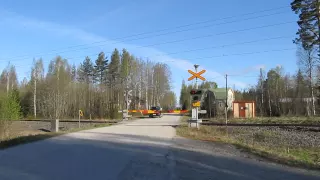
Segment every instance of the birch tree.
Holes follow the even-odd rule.
[[[34,64],[32,68],[31,75],[31,82],[33,82],[33,108],[34,118],[37,118],[37,83],[38,81],[42,81],[44,76],[44,70],[43,63],[42,59],[38,59],[40,60],[34,61]]]
[[[297,62],[299,66],[303,73],[304,73],[307,75],[309,84],[309,89],[311,101],[312,111],[312,115],[315,116],[316,114],[315,102],[314,95],[314,75],[316,68],[317,64],[318,65],[317,61],[314,57],[314,55],[317,53],[314,51],[315,50],[310,48],[306,49],[301,46],[297,51],[298,62],[297,60]]]

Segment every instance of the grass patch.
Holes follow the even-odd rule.
[[[187,123],[187,122],[190,117],[188,116],[182,116],[181,115],[180,120],[182,123]]]
[[[183,137],[199,140],[221,142],[232,144],[241,150],[251,153],[272,161],[284,164],[312,169],[320,169],[320,145],[318,141],[306,143],[305,141],[310,141],[299,134],[293,135],[297,132],[285,131],[276,129],[251,127],[247,128],[229,127],[226,130],[226,127],[208,126],[202,126],[199,130],[196,128],[189,128],[185,123],[177,128],[177,134]]]
[[[63,134],[65,133],[47,133],[45,134],[40,134],[32,135],[17,137],[5,140],[0,142],[0,149],[4,149],[15,146],[22,144],[30,143],[33,142],[46,139],[49,138]]]
[[[1,141],[0,142],[0,149],[4,149],[22,144],[24,144],[42,140],[53,137],[69,133],[85,130],[96,128],[103,127],[111,126],[113,124],[106,123],[102,123],[104,124],[95,124],[89,127],[81,128],[76,128],[65,131],[55,132],[50,132],[38,134],[28,135],[24,136],[20,136],[10,137],[5,140]]]

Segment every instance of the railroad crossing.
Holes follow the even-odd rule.
[[[198,88],[198,78],[203,81],[205,81],[205,78],[202,76],[201,75],[206,72],[206,70],[202,70],[199,72],[197,72],[199,65],[195,64],[194,66],[195,68],[195,72],[191,71],[193,70],[188,70],[188,71],[192,76],[188,78],[188,81],[190,81],[194,79],[196,79],[195,82],[195,89],[191,90],[190,93],[192,102],[192,115],[188,122],[189,122],[189,127],[195,127],[199,129],[200,127],[200,123],[203,121],[199,118],[198,114],[201,113],[206,113],[206,111],[200,111],[201,103],[201,98],[203,94],[203,90],[199,89]]]

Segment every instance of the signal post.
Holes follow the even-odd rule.
[[[195,69],[195,72],[188,70],[189,73],[193,75],[189,78],[187,79],[190,81],[194,79],[196,79],[195,85],[195,89],[191,89],[190,93],[192,101],[191,107],[192,105],[192,115],[191,119],[188,120],[189,127],[195,127],[199,129],[200,128],[200,124],[202,121],[202,120],[198,118],[199,110],[201,106],[201,97],[203,93],[203,90],[199,89],[198,88],[198,78],[203,81],[206,79],[200,75],[206,72],[206,70],[203,70],[199,72],[197,72],[199,65],[195,64],[197,65],[194,65]]]

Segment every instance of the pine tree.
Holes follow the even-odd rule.
[[[304,49],[315,49],[318,45],[318,52],[320,57],[320,51],[319,53],[320,47],[320,30],[319,32],[320,26],[320,1],[318,0],[293,0],[292,4],[291,2],[291,7],[293,11],[297,14],[299,14],[299,19],[297,23],[298,23],[299,27],[297,34],[299,37],[293,42],[298,43],[302,43]]]
[[[109,66],[108,75],[107,77],[109,86],[111,90],[109,95],[111,103],[110,113],[109,113],[111,118],[113,118],[117,116],[118,112],[117,113],[117,108],[119,108],[120,102],[120,96],[118,84],[120,84],[119,79],[120,81],[120,55],[118,50],[116,48],[111,55],[111,60]],[[115,105],[117,105],[116,109],[115,106]]]
[[[126,81],[126,79],[129,75],[130,61],[130,57],[131,59],[129,52],[125,49],[122,50],[121,61],[121,71],[120,69],[121,77],[122,81]]]
[[[119,78],[119,73],[120,59],[120,55],[118,50],[116,49],[115,49],[112,54],[111,56],[111,60],[109,66],[108,80],[111,87],[114,87]]]
[[[93,79],[94,69],[91,59],[88,57],[87,56],[82,64],[81,63],[78,71],[78,78],[80,82],[84,82],[88,84],[91,84]]]
[[[188,92],[187,87],[184,80],[183,79],[182,83],[180,95],[180,99],[179,102],[182,110],[183,108],[183,110],[187,109],[187,97],[188,95],[187,90]]]
[[[9,92],[8,96],[2,96],[0,106],[0,120],[4,120],[2,119],[9,120],[18,120],[21,116],[21,110],[19,97],[19,93],[17,89],[14,89]]]
[[[95,64],[94,69],[95,69],[94,73],[95,73],[94,77],[95,81],[99,82],[99,84],[104,84],[106,83],[107,75],[108,64],[108,60],[103,52],[100,52],[96,61],[95,60]]]

